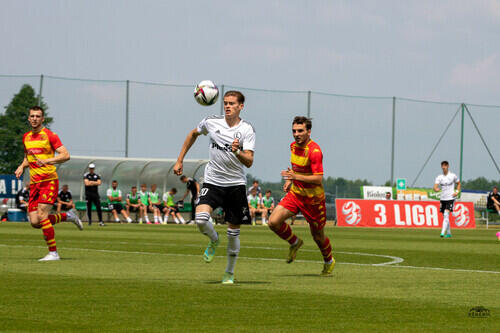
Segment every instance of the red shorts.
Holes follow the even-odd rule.
[[[296,214],[300,211],[303,215],[309,224],[312,229],[320,230],[324,228],[326,221],[326,211],[325,200],[323,199],[320,203],[310,204],[305,203],[297,198],[291,191],[278,203],[283,207],[295,214]]]
[[[28,212],[32,212],[37,210],[39,204],[44,204],[53,205],[56,201],[58,194],[58,179],[53,180],[45,181],[37,183],[30,183],[30,189],[28,207]]]

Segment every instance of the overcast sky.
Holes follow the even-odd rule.
[[[306,90],[354,95],[410,97],[418,99],[500,105],[500,1],[304,1],[15,1],[1,0],[0,5],[0,74],[42,74],[57,76],[99,79],[148,81],[191,85],[205,78],[228,85],[265,89]],[[351,178],[365,178],[380,183],[389,179],[391,100],[355,101],[330,101],[314,95],[311,104],[313,117],[324,126],[313,127],[313,135],[323,147],[329,175]],[[123,115],[124,91],[122,85],[85,84],[45,82],[44,96],[55,119],[54,128],[75,154],[119,155],[123,148]],[[190,97],[192,88],[172,92],[178,97],[160,98],[167,95],[153,87],[131,87],[132,116],[130,155],[137,157],[174,157],[187,132],[207,113],[218,113],[219,106],[200,110]],[[288,130],[291,116],[305,111],[306,95],[262,95],[249,93],[245,116],[256,126],[258,147],[263,153],[256,152],[256,164],[250,172],[268,180],[277,179],[281,168],[287,166],[287,147],[292,138]],[[409,104],[407,109],[416,114],[420,124],[410,129],[413,119],[397,115],[405,125],[398,126],[396,153],[396,176],[413,178],[459,105],[426,108]],[[500,178],[471,125],[466,125],[466,144],[471,162],[464,165],[466,178],[485,174],[488,178]],[[500,156],[498,139],[499,109],[484,112],[476,119],[495,156]],[[438,151],[434,165],[452,146],[453,152],[449,159],[458,164],[458,117],[444,140],[444,151]],[[0,102],[5,106],[22,81],[0,79]],[[193,151],[190,157],[207,157],[206,141]],[[429,183],[439,169],[432,165],[421,184]],[[142,142],[149,132],[161,132],[163,128],[169,130]],[[423,149],[411,157],[404,154],[415,148]],[[94,122],[105,122],[109,127],[89,126]],[[107,149],[105,131],[112,134]],[[379,133],[382,137],[375,147],[371,146]],[[185,118],[166,113],[185,112]],[[402,146],[405,137],[412,144]],[[321,117],[329,111],[333,118]],[[69,91],[80,91],[69,98]],[[38,81],[32,80],[32,84],[38,89]],[[97,138],[98,146],[88,137]],[[431,120],[438,111],[437,121]],[[360,114],[348,114],[358,109]]]

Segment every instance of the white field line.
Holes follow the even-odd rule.
[[[394,256],[374,254],[368,253],[355,252],[337,251],[333,251],[333,254],[339,253],[355,255],[363,256],[378,257],[384,258],[391,259],[391,261],[381,263],[373,264],[361,264],[366,265],[380,266],[397,264],[402,263],[405,259],[398,257]],[[132,244],[136,245],[155,246],[160,246],[164,244],[155,243],[129,242],[120,241],[112,243],[117,244],[128,245]],[[181,244],[177,243],[168,243],[168,246],[172,247],[193,247],[200,248],[203,247],[199,244],[191,244],[185,243]],[[254,249],[271,250],[285,250],[286,248],[265,247],[259,246],[244,246],[244,248]],[[300,252],[319,252],[319,250],[305,249],[301,247]],[[94,243],[101,244],[104,242],[88,240],[80,242],[89,243]],[[351,264],[358,264],[356,263],[338,262],[336,263]],[[320,262],[318,261],[311,261],[314,262]],[[275,260],[281,260],[280,258]],[[263,260],[266,258],[262,258]]]
[[[448,271],[474,273],[479,273],[500,274],[500,271],[473,270],[433,267],[418,266],[392,265],[370,264],[355,263],[341,262],[337,262],[338,264],[364,266],[389,267],[415,269],[427,270]],[[158,253],[154,252],[132,251],[110,250],[81,248],[74,248],[66,247],[63,249],[67,250],[86,251],[93,252],[127,254],[149,255],[179,257],[201,257],[201,255],[170,253]],[[240,259],[263,261],[274,261],[283,262],[283,259],[271,258],[241,257],[237,257]],[[16,247],[41,248],[45,249],[45,246],[15,245],[0,244],[0,247]],[[311,263],[323,263],[322,261],[308,260],[302,260],[295,260],[296,262]],[[218,258],[225,258],[225,256],[215,256]]]

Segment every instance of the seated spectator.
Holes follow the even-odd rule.
[[[57,214],[61,214],[61,210],[66,211],[73,209],[75,209],[75,205],[72,199],[72,195],[70,190],[69,189],[68,185],[64,184],[58,194],[56,206]]]
[[[131,212],[136,213],[138,213],[142,220],[142,214],[140,202],[140,196],[137,192],[137,187],[132,185],[131,192],[127,193],[126,200],[126,211],[129,216]]]
[[[154,222],[155,224],[159,224],[163,223],[163,221],[161,215],[161,211],[163,210],[163,206],[160,200],[160,195],[158,191],[157,192],[157,187],[156,183],[151,185],[151,190],[148,194],[149,198],[149,203],[148,210],[154,214]]]
[[[147,224],[151,224],[151,223],[148,216],[149,196],[148,192],[147,191],[147,185],[145,184],[141,184],[141,191],[139,192],[140,202],[140,212],[141,212],[139,220],[139,224],[143,224],[142,217],[144,217]]]
[[[271,195],[271,190],[267,190],[264,197],[263,197],[261,202],[263,207],[266,211],[266,219],[268,215],[269,216],[270,216],[275,206],[274,198]],[[267,224],[267,220],[266,222],[263,224]]]
[[[116,222],[121,223],[118,214],[121,213],[128,223],[131,223],[132,221],[127,213],[123,208],[121,201],[122,201],[122,191],[117,188],[118,182],[115,180],[113,180],[111,185],[113,186],[107,190],[108,206],[111,210],[114,218]]]
[[[392,197],[391,192],[386,192],[385,195],[385,200],[392,200],[391,195]]]
[[[24,188],[23,188],[17,192],[15,199],[16,206],[17,208],[23,210],[21,211],[27,212],[28,205],[29,199],[29,182],[28,180],[25,184]]]
[[[259,187],[259,182],[258,180],[254,180],[253,183],[253,185],[248,189],[247,194],[248,192],[249,196],[254,188],[256,191],[256,195],[260,198],[258,199],[262,199],[262,191],[260,185]]]
[[[500,195],[498,192],[498,188],[495,186],[492,191],[492,192],[489,193],[487,199],[487,209],[490,210],[496,210],[499,215],[500,215]]]
[[[177,192],[176,188],[172,188],[169,192],[164,193],[163,198],[164,207],[163,205],[164,220],[165,224],[168,223],[169,214],[170,215],[174,218],[174,221],[178,224],[180,223],[185,224],[185,221],[179,211],[178,205],[174,202],[174,197]]]
[[[262,215],[262,224],[264,225],[267,223],[265,222],[267,215],[267,209],[261,207],[261,201],[257,195],[257,190],[256,188],[252,188],[251,192],[247,197],[248,202],[250,211],[250,215],[252,220],[252,225],[256,225],[256,215],[259,213],[263,214]]]

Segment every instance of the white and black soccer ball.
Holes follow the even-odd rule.
[[[201,105],[205,106],[209,106],[215,104],[217,100],[219,95],[219,91],[217,86],[213,82],[209,80],[203,80],[195,87],[194,92],[194,97],[197,102]]]

